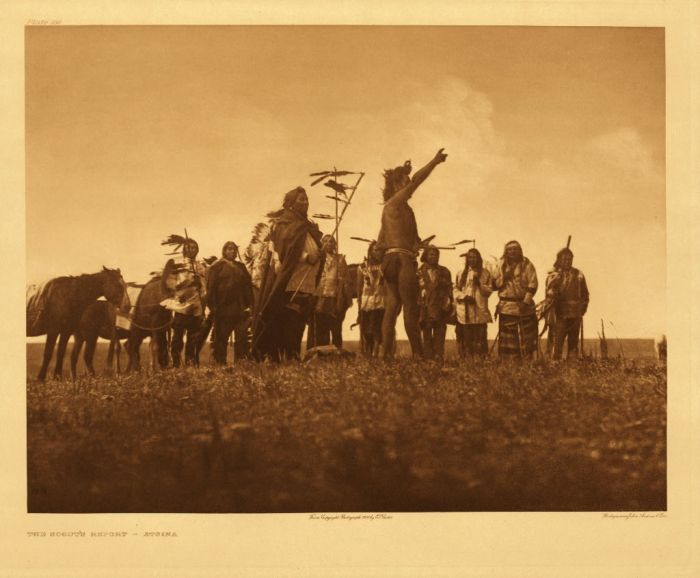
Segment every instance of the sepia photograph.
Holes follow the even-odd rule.
[[[37,513],[572,512],[662,512],[667,510],[666,149],[665,29],[658,27],[456,26],[47,26],[25,28],[27,512]]]
[[[420,0],[311,3],[306,0],[11,1],[0,12],[0,158],[6,276],[1,302],[0,578],[303,577],[689,577],[697,575],[697,448],[700,407],[697,373],[698,166],[700,7],[694,0],[506,0],[430,3]]]

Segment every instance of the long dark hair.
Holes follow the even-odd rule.
[[[240,259],[240,255],[239,251],[238,246],[235,242],[231,241],[227,241],[223,246],[221,252],[222,258],[226,258],[225,255],[226,249],[229,247],[234,247],[236,256]]]
[[[475,270],[480,277],[483,267],[483,259],[478,249],[474,248],[470,248],[465,255],[465,266],[458,283],[459,287],[463,288],[465,283],[468,272],[468,259],[470,254],[475,254],[477,258],[477,264]]]
[[[555,263],[554,261],[553,268],[556,269],[560,269],[561,267],[561,261],[564,255],[570,255],[573,261],[573,252],[568,248],[563,248],[557,253]]]
[[[481,274],[483,267],[483,259],[478,249],[474,248],[470,248],[467,252],[465,256],[465,260],[468,260],[470,254],[476,255],[477,259],[477,265],[474,269]]]
[[[271,219],[276,219],[282,216],[285,212],[285,210],[291,210],[298,196],[302,193],[306,192],[304,188],[299,186],[289,191],[285,194],[283,199],[282,208],[269,212],[266,216]]]
[[[502,257],[503,263],[501,268],[502,274],[505,274],[507,263],[506,255],[507,251],[507,247],[512,244],[516,244],[520,250],[520,256],[517,262],[522,262],[524,258],[522,248],[519,242],[515,240],[512,240],[505,244]]]
[[[427,260],[427,256],[430,251],[433,251],[437,253],[438,259],[439,261],[440,255],[440,250],[437,248],[433,246],[429,246],[424,249],[420,258],[421,263],[425,263]]]

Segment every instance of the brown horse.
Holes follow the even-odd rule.
[[[61,378],[63,359],[69,338],[76,332],[81,317],[86,308],[100,297],[104,297],[116,307],[128,311],[129,302],[125,284],[119,269],[108,269],[104,267],[99,273],[54,278],[45,285],[41,293],[27,302],[27,336],[47,335],[42,365],[38,375],[39,380],[45,380],[57,338],[60,336],[54,372],[54,378]]]
[[[129,331],[116,326],[117,309],[108,301],[99,300],[90,304],[83,313],[74,337],[75,341],[71,355],[71,372],[74,380],[77,376],[77,363],[83,344],[85,345],[84,361],[89,373],[94,376],[95,372],[93,365],[94,354],[98,337],[105,339],[110,341],[107,363],[108,367],[112,367],[115,348],[118,358],[117,365],[119,369],[119,359],[121,344],[119,340],[129,338]]]
[[[162,306],[161,302],[174,296],[174,292],[177,282],[176,269],[172,258],[167,264],[162,275],[154,278],[144,286],[138,297],[131,321],[130,335],[126,345],[129,357],[128,371],[140,369],[140,346],[144,339],[150,336],[152,348],[151,352],[161,368],[166,368],[169,363],[167,334],[172,324],[173,312]]]

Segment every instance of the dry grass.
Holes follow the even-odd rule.
[[[561,511],[664,510],[666,506],[666,373],[657,363],[585,360],[574,364],[503,365],[490,361],[472,368],[453,360],[442,366],[425,362],[370,363],[360,359],[336,363],[270,365],[249,363],[226,369],[185,369],[103,378],[28,384],[28,444],[29,512],[290,512],[345,511]]]

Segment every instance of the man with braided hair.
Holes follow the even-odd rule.
[[[409,160],[401,166],[384,171],[385,185],[383,192],[384,204],[381,220],[381,227],[377,241],[378,249],[383,252],[382,270],[385,283],[385,312],[382,324],[382,341],[384,352],[384,358],[392,358],[395,352],[395,331],[396,319],[403,306],[404,324],[414,357],[423,357],[423,351],[419,322],[419,289],[417,273],[417,256],[421,241],[418,233],[415,215],[408,202],[415,191],[428,177],[436,166],[446,160],[447,156],[441,148],[433,158],[411,178],[409,177],[412,168]]]
[[[357,269],[356,292],[358,299],[358,317],[360,328],[362,352],[366,357],[374,357],[378,355],[381,342],[382,321],[384,314],[384,282],[381,269],[382,253],[377,247],[376,241],[372,241],[369,246],[366,259]]]
[[[538,286],[537,274],[533,264],[524,255],[520,244],[516,241],[511,241],[506,244],[503,255],[499,262],[494,281],[494,286],[498,290],[499,302],[497,309],[499,321],[499,336],[498,341],[499,357],[504,358],[519,357],[525,359],[530,357],[537,350],[538,332],[538,323],[534,299]]]
[[[422,264],[418,271],[420,294],[420,325],[422,332],[425,358],[430,359],[436,358],[442,360],[444,356],[444,348],[447,324],[452,308],[452,284],[450,270],[439,264],[440,252],[437,247],[429,246],[424,249],[421,259]]]
[[[568,247],[558,251],[552,271],[548,274],[546,282],[546,296],[552,305],[555,320],[549,325],[548,344],[548,349],[553,350],[553,358],[557,360],[561,359],[564,341],[567,341],[567,358],[575,358],[578,354],[579,335],[581,328],[582,318],[587,311],[589,300],[589,292],[585,277],[581,271],[572,267],[573,261],[573,253]]]
[[[232,240],[224,244],[221,257],[209,268],[207,276],[207,302],[213,318],[214,338],[214,359],[217,364],[226,365],[228,339],[233,331],[234,337],[234,353],[236,362],[249,355],[248,338],[248,331],[250,324],[250,315],[253,304],[253,295],[251,277],[245,266],[235,258],[238,256],[238,247]]]
[[[465,257],[465,268],[458,272],[455,279],[454,298],[456,305],[456,334],[459,357],[466,358],[468,354],[472,356],[477,355],[484,357],[488,355],[487,324],[493,322],[488,306],[488,300],[492,290],[493,281],[490,272],[483,265],[483,260],[480,251],[474,247],[461,256]]]
[[[206,264],[197,258],[199,251],[198,243],[193,238],[187,238],[182,245],[182,256],[175,261],[179,271],[177,282],[176,298],[183,304],[188,306],[181,312],[176,312],[173,319],[172,330],[171,354],[174,367],[179,367],[181,363],[181,354],[184,344],[185,354],[185,364],[198,365],[198,349],[200,333],[203,325],[206,293],[205,279],[206,273]]]
[[[337,244],[335,238],[331,235],[325,234],[321,240],[320,278],[312,302],[312,310],[308,324],[308,333],[307,348],[332,344],[338,348],[342,348],[342,323],[349,305],[352,301],[352,295],[348,293],[347,274],[348,269],[345,256],[337,253]]]
[[[274,361],[300,358],[301,343],[306,323],[312,311],[312,297],[316,290],[320,274],[321,236],[318,226],[307,218],[309,202],[306,192],[302,187],[298,187],[285,194],[282,209],[267,214],[272,223],[268,241],[269,258],[263,269],[253,315],[253,356],[257,359],[269,358]]]

